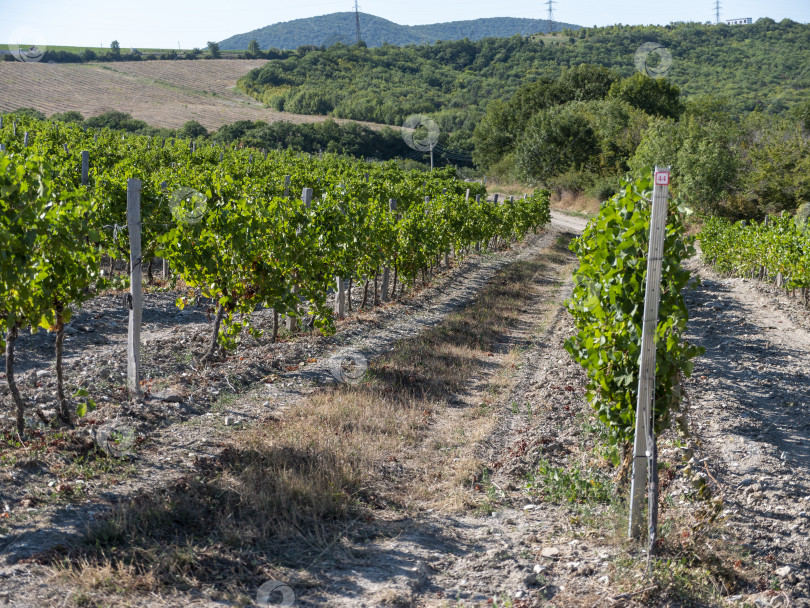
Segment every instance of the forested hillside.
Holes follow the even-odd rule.
[[[476,41],[464,40],[401,48],[389,45],[376,49],[339,45],[323,50],[305,48],[286,58],[273,60],[244,77],[239,85],[247,92],[271,105],[295,112],[332,114],[336,116],[394,124],[413,112],[439,113],[445,121],[444,127],[464,128],[466,122],[480,116],[490,100],[509,98],[521,85],[544,77],[557,78],[564,68],[585,63],[607,67],[626,77],[635,72],[634,55],[639,46],[652,40],[668,48],[673,60],[668,79],[679,86],[687,97],[708,94],[728,98],[735,115],[756,110],[777,114],[803,98],[810,83],[810,24],[762,19],[748,27],[686,23],[667,26],[619,26],[579,29],[559,45],[520,36]]]
[[[373,15],[360,13],[361,38],[368,47],[377,47],[384,44],[401,45],[431,43],[440,40],[459,40],[464,39],[477,40],[487,37],[508,37],[518,34],[528,35],[548,31],[548,22],[542,19],[500,18],[490,18],[411,26],[401,25]],[[233,36],[220,42],[222,50],[246,50],[252,40],[256,40],[261,49],[295,49],[303,45],[330,46],[336,43],[352,44],[356,41],[355,28],[355,12],[342,12],[274,24],[253,31]],[[581,26],[566,23],[554,22],[553,31],[565,29],[576,29]]]
[[[302,48],[294,55],[271,61],[240,79],[240,88],[278,110],[309,114],[319,114],[399,125],[410,115],[420,113],[431,116],[441,128],[440,147],[471,155],[478,168],[498,176],[566,189],[587,190],[599,199],[613,193],[623,172],[655,162],[672,163],[677,175],[675,187],[681,187],[698,210],[751,218],[780,210],[792,210],[810,197],[807,175],[810,164],[810,148],[806,132],[810,110],[810,24],[762,19],[753,25],[732,27],[686,23],[665,26],[617,26],[568,32],[559,45],[520,36],[502,39],[466,40],[400,48],[388,44],[378,49],[340,45],[326,49]],[[665,78],[653,79],[638,73],[634,59],[637,50],[644,42],[655,42],[669,49],[673,61]]]

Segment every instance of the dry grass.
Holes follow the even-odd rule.
[[[515,182],[511,181],[507,182],[502,182],[495,179],[488,179],[487,184],[487,191],[490,196],[496,193],[501,195],[521,197],[525,194],[531,194],[534,192],[535,188],[519,182]]]
[[[398,343],[392,352],[372,363],[363,384],[322,390],[286,410],[280,419],[268,419],[236,437],[215,459],[198,460],[194,470],[172,485],[146,493],[118,509],[113,516],[90,531],[84,548],[59,551],[41,560],[57,567],[57,579],[74,592],[74,605],[91,605],[127,594],[172,592],[192,596],[207,588],[210,597],[232,602],[246,601],[245,588],[256,588],[281,568],[306,568],[325,554],[340,555],[341,539],[395,514],[430,505],[451,511],[476,506],[480,499],[474,488],[482,467],[474,455],[477,443],[488,435],[495,422],[494,404],[499,388],[509,383],[506,371],[517,358],[517,352],[492,353],[507,332],[519,324],[528,305],[556,283],[537,277],[556,272],[551,268],[568,253],[562,242],[537,259],[512,263],[497,274],[473,304],[415,338]]]
[[[588,196],[581,192],[576,192],[564,191],[560,194],[552,193],[551,200],[551,205],[553,209],[572,212],[589,216],[597,214],[601,204],[599,200]]]

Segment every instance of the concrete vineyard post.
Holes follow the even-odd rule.
[[[82,185],[88,185],[89,181],[89,151],[81,151],[81,181]]]
[[[163,279],[167,281],[169,274],[169,269],[167,260],[164,257],[162,263]],[[166,181],[162,181],[160,186],[163,193],[166,194],[168,190],[168,184]]]
[[[668,200],[669,168],[663,169],[656,166],[650,228],[643,324],[642,328],[641,351],[633,455],[630,504],[629,527],[629,538],[639,538],[642,529],[641,520],[642,503],[649,470],[652,483],[655,472],[648,465],[648,460],[654,453],[653,415],[654,407],[655,368],[656,349],[655,344],[655,333],[658,321],[664,242],[665,238]],[[651,519],[651,541],[654,541],[654,527]],[[649,515],[653,516],[655,509],[651,508]]]
[[[386,302],[390,300],[389,292],[390,272],[390,267],[385,266],[382,273],[381,294],[382,301]],[[395,213],[397,205],[395,199],[389,199],[389,212]]]
[[[334,310],[340,320],[345,317],[345,307],[346,301],[344,279],[337,275],[336,280],[337,286]]]
[[[29,133],[26,131],[24,132],[23,147],[27,147],[29,143]]]
[[[69,154],[69,149],[67,143],[64,143],[63,146],[63,148],[66,154]]]
[[[140,368],[140,336],[142,313],[142,285],[141,250],[141,226],[140,205],[141,183],[140,179],[127,179],[127,224],[129,233],[131,270],[130,279],[128,340],[127,351],[127,385],[131,396],[137,397],[141,395],[139,374]]]
[[[5,152],[6,148],[4,144],[0,143],[0,152]]]
[[[304,188],[302,191],[302,200],[304,203],[306,209],[310,208],[313,195],[313,188]],[[286,329],[289,331],[294,331],[297,325],[297,315],[287,315],[285,322]],[[297,293],[297,289],[294,284],[291,289],[292,293]],[[285,183],[289,183],[289,176],[286,176]]]
[[[480,253],[480,241],[476,241],[475,245],[475,249],[476,253]],[[480,204],[481,195],[476,195],[476,199],[475,200],[476,204]],[[486,176],[484,179],[484,184],[486,181]]]
[[[291,176],[289,175],[285,175],[284,184],[285,185],[284,190],[284,196],[285,198],[289,198],[290,194],[290,190]]]
[[[347,281],[339,274],[336,278],[336,291],[334,307],[334,311],[339,319],[345,318],[346,300],[346,285]],[[345,215],[345,212],[341,203],[340,208],[341,214]]]

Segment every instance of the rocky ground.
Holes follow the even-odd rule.
[[[669,432],[660,438],[661,481],[661,540],[649,565],[644,547],[626,540],[625,489],[615,487],[610,458],[584,399],[585,376],[562,347],[574,327],[562,303],[570,292],[573,257],[560,252],[539,276],[532,302],[481,363],[481,376],[469,379],[437,420],[411,461],[403,463],[403,484],[443,428],[465,425],[464,412],[479,405],[489,383],[507,381],[491,406],[495,424],[472,447],[488,473],[466,490],[475,509],[443,509],[440,500],[419,499],[410,509],[381,508],[371,519],[350,519],[341,535],[310,562],[276,570],[276,579],[288,585],[297,606],[558,606],[810,606],[808,520],[810,501],[810,340],[806,310],[774,291],[748,281],[720,277],[694,259],[689,266],[703,281],[689,290],[690,339],[706,348],[689,382],[691,440]],[[58,543],[79,541],[85,525],[143,487],[166,482],[205,457],[215,457],[229,435],[270,415],[281,415],[289,404],[335,379],[335,362],[358,354],[371,362],[399,341],[431,327],[470,302],[496,271],[512,261],[546,255],[565,231],[581,230],[582,220],[555,216],[555,228],[508,253],[471,260],[407,302],[356,316],[333,339],[309,338],[276,346],[256,343],[210,371],[193,370],[193,355],[201,352],[208,321],[202,308],[180,315],[167,294],[152,297],[154,317],[145,315],[145,368],[151,376],[150,399],[120,406],[123,308],[117,312],[114,298],[86,308],[76,320],[70,351],[73,382],[105,397],[87,427],[103,426],[113,415],[136,432],[131,456],[101,476],[77,471],[72,484],[47,450],[0,466],[0,493],[7,517],[0,519],[1,580],[0,606],[58,605],[71,591],[54,584],[49,568],[32,558]],[[25,361],[29,399],[48,394],[47,341],[33,336],[44,345]],[[139,606],[222,606],[222,602],[204,594],[142,599]],[[704,482],[714,503],[698,496]],[[38,401],[47,410],[48,396]]]

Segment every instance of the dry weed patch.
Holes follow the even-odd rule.
[[[590,197],[582,192],[563,191],[562,193],[552,193],[551,200],[552,209],[554,209],[572,212],[589,216],[597,214],[601,203],[598,199]]]

